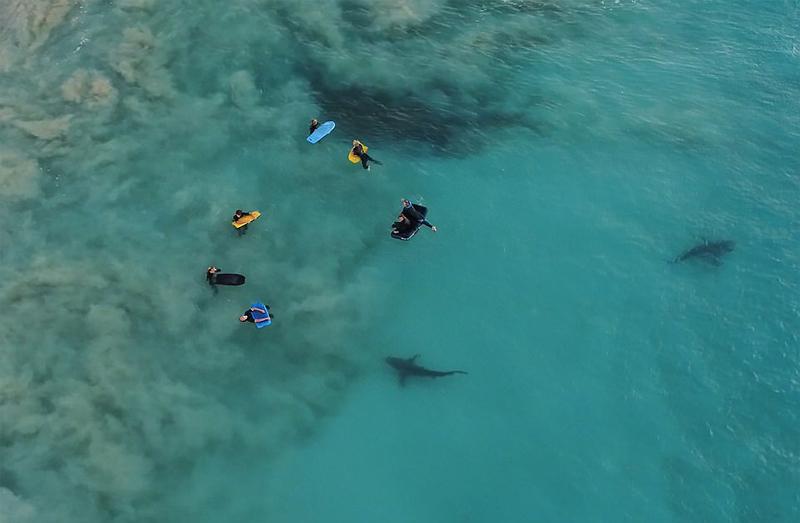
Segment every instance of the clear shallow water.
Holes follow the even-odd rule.
[[[0,177],[2,262],[10,270],[0,287],[4,316],[0,323],[0,515],[13,521],[795,521],[799,515],[798,342],[797,149],[800,133],[797,4],[646,2],[341,3],[237,2],[223,10],[214,2],[26,3],[0,3]],[[423,231],[409,245],[388,239],[386,230],[404,194],[425,201],[440,232]],[[381,359],[417,352],[431,368],[463,368],[471,374],[399,387]],[[664,263],[703,237],[734,239],[738,246],[721,267]],[[255,297],[271,303],[279,319],[268,332],[241,327],[234,318]],[[201,273],[210,262],[248,277],[248,285],[209,294]],[[362,138],[385,165],[366,174],[344,161],[350,137]],[[312,116],[337,119],[337,131],[316,147],[304,143],[305,122]],[[239,240],[226,222],[236,207],[261,209],[266,215]]]

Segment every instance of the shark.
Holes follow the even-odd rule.
[[[735,242],[730,240],[715,241],[711,242],[706,240],[702,243],[694,246],[684,252],[673,260],[672,263],[676,263],[695,258],[703,259],[715,265],[721,265],[720,257],[733,251],[735,247]]]
[[[418,354],[410,358],[388,357],[385,360],[387,364],[397,371],[400,385],[404,385],[407,377],[412,376],[434,378],[448,376],[456,374],[467,374],[467,372],[461,370],[441,371],[427,369],[416,363],[420,355]]]

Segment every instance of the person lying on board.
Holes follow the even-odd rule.
[[[212,265],[212,266],[208,267],[206,276],[208,284],[213,288],[216,293],[218,290],[216,286],[216,274],[222,270],[217,267]]]
[[[232,221],[235,222],[246,216],[248,216],[251,214],[249,212],[245,212],[241,209],[237,209],[233,216]],[[246,224],[236,229],[239,236],[240,236],[246,233],[248,225]]]
[[[253,312],[259,312],[263,314],[267,314],[269,319],[274,319],[274,315],[272,313],[268,304],[264,306],[266,310],[256,307],[251,307],[240,316],[239,319],[240,322],[247,322],[256,323],[256,320],[253,316]],[[265,320],[268,318],[264,318]]]
[[[365,170],[370,170],[369,162],[371,161],[379,165],[382,165],[381,162],[369,156],[365,150],[363,144],[357,140],[353,140],[352,144],[353,146],[352,153],[361,160],[362,166]]]
[[[437,228],[426,220],[424,216],[418,211],[408,199],[401,199],[403,207],[401,214],[401,216],[405,215],[406,216],[415,222],[428,227],[434,232],[436,232]]]

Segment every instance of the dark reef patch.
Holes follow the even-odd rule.
[[[532,120],[522,107],[518,110],[507,110],[481,105],[481,99],[468,103],[461,103],[465,98],[457,94],[445,104],[434,104],[411,92],[390,92],[379,88],[371,89],[356,85],[338,86],[333,87],[323,82],[312,82],[317,101],[323,108],[323,113],[338,122],[343,131],[350,132],[353,136],[376,138],[383,141],[412,141],[425,143],[425,149],[437,154],[459,156],[476,152],[482,148],[485,134],[498,130],[516,127],[523,128],[542,134],[545,127]]]
[[[548,111],[541,111],[536,115],[532,108],[558,106],[531,81],[531,71],[541,50],[558,42],[552,29],[543,30],[554,22],[563,24],[563,8],[551,3],[519,1],[510,6],[504,3],[496,13],[508,20],[508,24],[482,25],[487,9],[484,4],[449,6],[418,22],[374,29],[377,15],[358,2],[339,3],[342,28],[348,47],[361,50],[357,57],[341,55],[334,36],[318,34],[291,10],[277,9],[280,22],[294,41],[292,60],[294,73],[308,82],[314,97],[326,118],[334,119],[342,133],[350,138],[409,144],[422,152],[450,156],[461,156],[478,152],[488,143],[486,136],[500,131],[517,129],[539,136],[546,136],[555,126],[543,120]],[[396,62],[396,71],[386,70],[387,61]],[[413,71],[417,81],[409,84],[407,74]]]

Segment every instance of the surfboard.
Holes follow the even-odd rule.
[[[258,302],[251,305],[251,307],[255,308],[259,308],[268,312],[263,313],[256,311],[252,311],[252,315],[255,322],[257,328],[262,328],[271,325],[272,322],[267,307],[262,303]]]
[[[262,214],[258,211],[252,211],[238,220],[231,222],[234,227],[238,229],[258,219]]]
[[[353,148],[351,147],[348,157],[349,161],[355,164],[360,163],[361,159],[353,153]],[[368,148],[367,146],[362,144],[364,153],[368,152]]]
[[[315,144],[333,131],[335,127],[335,122],[331,121],[327,121],[319,125],[319,126],[314,132],[307,137],[307,141],[312,144]]]
[[[245,276],[239,274],[229,273],[217,273],[214,279],[214,283],[218,285],[229,285],[236,286],[241,285],[245,283]]]

